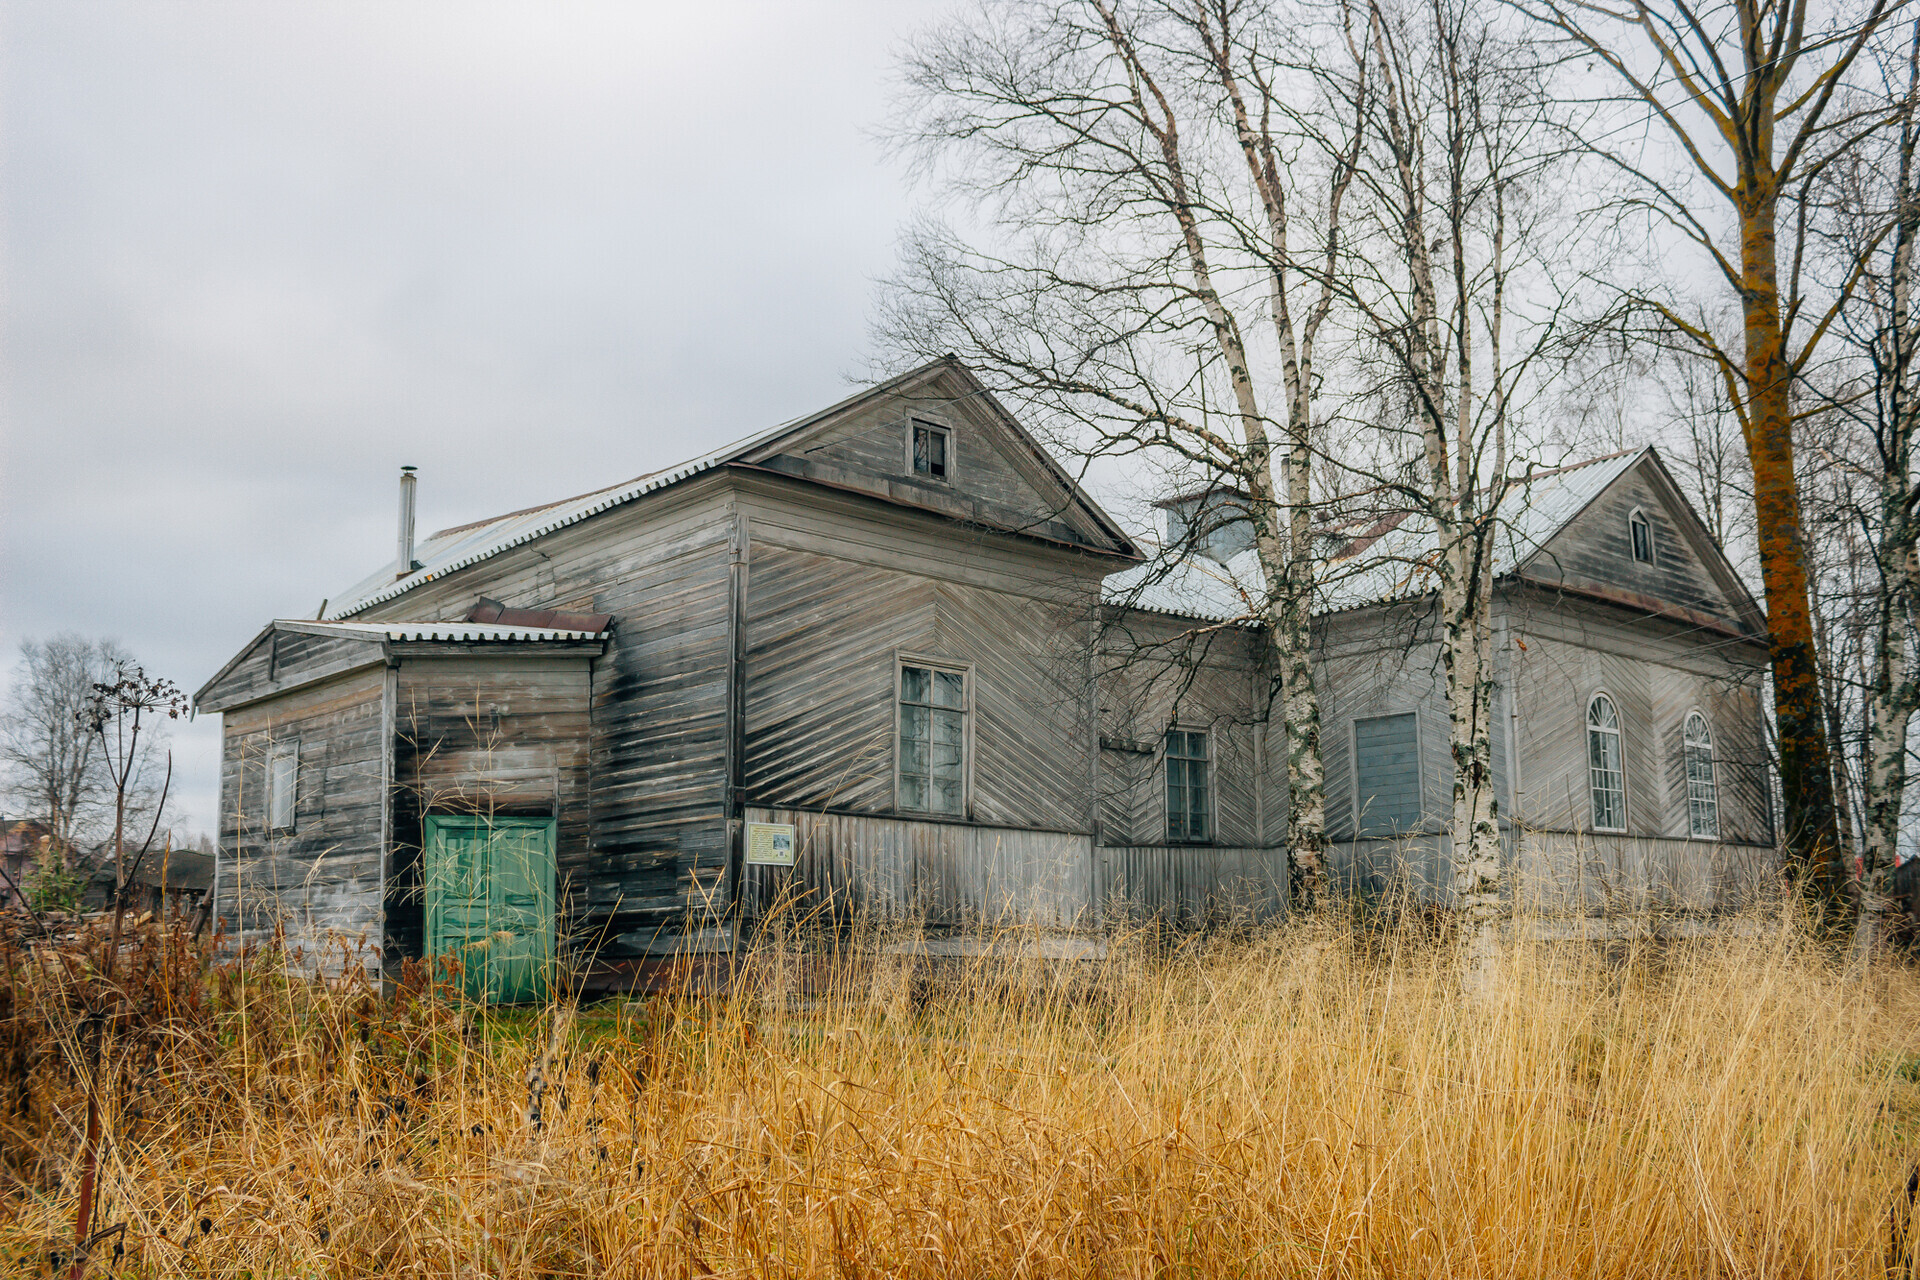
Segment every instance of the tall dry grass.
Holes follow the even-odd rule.
[[[1001,957],[926,964],[871,936],[828,957],[768,944],[728,995],[481,1015],[419,990],[387,1002],[230,965],[176,1033],[183,1049],[132,1065],[115,1121],[100,1222],[126,1224],[119,1275],[190,1276],[1864,1276],[1885,1274],[1891,1214],[1920,1140],[1920,1000],[1911,968],[1836,960],[1772,921],[1750,920],[1747,932],[1655,947],[1514,946],[1494,995],[1463,1001],[1453,952],[1421,936],[1300,927],[1168,950],[1142,938],[1116,945],[1104,960],[1063,965]],[[57,1053],[33,1065],[38,1156],[23,1148],[16,1114],[0,1260],[29,1274],[67,1239],[78,1093],[59,1093]],[[16,1017],[53,980],[15,972]]]

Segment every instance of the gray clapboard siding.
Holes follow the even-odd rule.
[[[1198,629],[1177,619],[1136,611],[1109,619],[1100,637],[1100,739],[1108,746],[1101,752],[1100,803],[1112,830],[1103,829],[1103,840],[1112,844],[1150,845],[1167,843],[1164,738],[1170,727],[1205,730],[1209,735],[1215,845],[1249,847],[1261,839],[1262,785],[1271,776],[1259,742],[1266,733],[1268,670],[1261,634],[1248,628]],[[1284,815],[1284,792],[1273,801],[1275,815]]]
[[[241,940],[262,941],[278,927],[312,950],[331,932],[352,935],[378,927],[384,754],[382,727],[384,669],[373,668],[319,682],[275,698],[224,713],[220,839],[224,859],[217,912]],[[300,743],[293,831],[271,832],[267,826],[267,759],[275,744]]]
[[[1023,549],[1000,535],[969,534],[915,513],[878,513],[858,502],[825,503],[794,483],[761,477],[745,506],[751,533],[747,587],[745,788],[753,803],[889,812],[893,807],[898,655],[902,653],[963,664],[971,670],[971,817],[986,824],[1088,832],[1092,822],[1087,786],[1087,627],[1101,564],[1048,551]]]
[[[818,423],[805,437],[749,455],[754,464],[949,515],[1092,547],[1110,547],[1112,537],[1083,509],[1028,442],[1018,437],[976,387],[946,376],[846,407]],[[948,482],[928,481],[911,474],[907,450],[909,419],[918,416],[951,430]]]
[[[1687,834],[1684,783],[1674,786],[1680,727],[1689,709],[1702,709],[1714,730],[1723,842],[1769,844],[1772,836],[1763,742],[1759,741],[1758,665],[1765,656],[1759,646],[1723,638],[1705,645],[1676,626],[1657,619],[1629,619],[1604,607],[1528,596],[1516,610],[1513,625],[1527,647],[1518,656],[1522,767],[1520,815],[1529,828],[1582,831],[1591,829],[1585,717],[1589,698],[1604,689],[1621,713],[1626,776],[1629,836],[1682,839]]]
[[[611,510],[422,586],[356,616],[371,620],[460,616],[484,594],[516,607],[585,607],[614,615],[614,636],[594,668],[591,751],[592,872],[584,890],[595,928],[610,938],[643,937],[708,907],[726,874],[727,848],[723,801],[726,779],[726,665],[731,477],[715,472],[636,503]],[[617,959],[622,944],[614,942],[606,954]]]
[[[1670,504],[1668,491],[1653,460],[1646,459],[1611,486],[1531,558],[1523,570],[1530,578],[1665,602],[1719,621],[1731,629],[1742,630],[1749,626],[1744,602],[1710,570],[1684,526],[1692,525],[1691,518]],[[1646,514],[1653,533],[1655,556],[1652,564],[1633,559],[1627,519],[1636,508]]]
[[[784,894],[794,912],[916,920],[943,926],[965,925],[1076,928],[1089,924],[1094,874],[1089,836],[1073,833],[750,806],[745,821],[791,823],[796,827],[796,866],[792,869],[748,868],[744,896],[751,913],[762,914]]]
[[[384,660],[379,637],[319,636],[271,628],[264,632],[204,689],[198,703],[203,710],[224,711],[309,683],[363,668]]]

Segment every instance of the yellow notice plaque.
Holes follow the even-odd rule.
[[[763,823],[747,823],[746,828],[746,864],[791,867],[795,861],[795,827],[791,824]]]

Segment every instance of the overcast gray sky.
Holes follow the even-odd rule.
[[[873,279],[886,272],[911,193],[870,134],[886,120],[893,49],[934,12],[933,0],[700,3],[131,3],[10,2],[0,14],[0,648],[10,668],[20,640],[66,630],[121,639],[149,668],[193,690],[272,616],[305,616],[391,555],[397,466],[419,465],[422,532],[593,488],[680,459],[841,397],[863,360]],[[176,731],[178,795],[190,826],[210,829],[217,801],[217,730],[208,719]]]

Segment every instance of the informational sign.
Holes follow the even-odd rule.
[[[767,823],[747,823],[746,828],[746,861],[748,865],[759,865],[792,867],[795,861],[795,827],[791,824]]]

